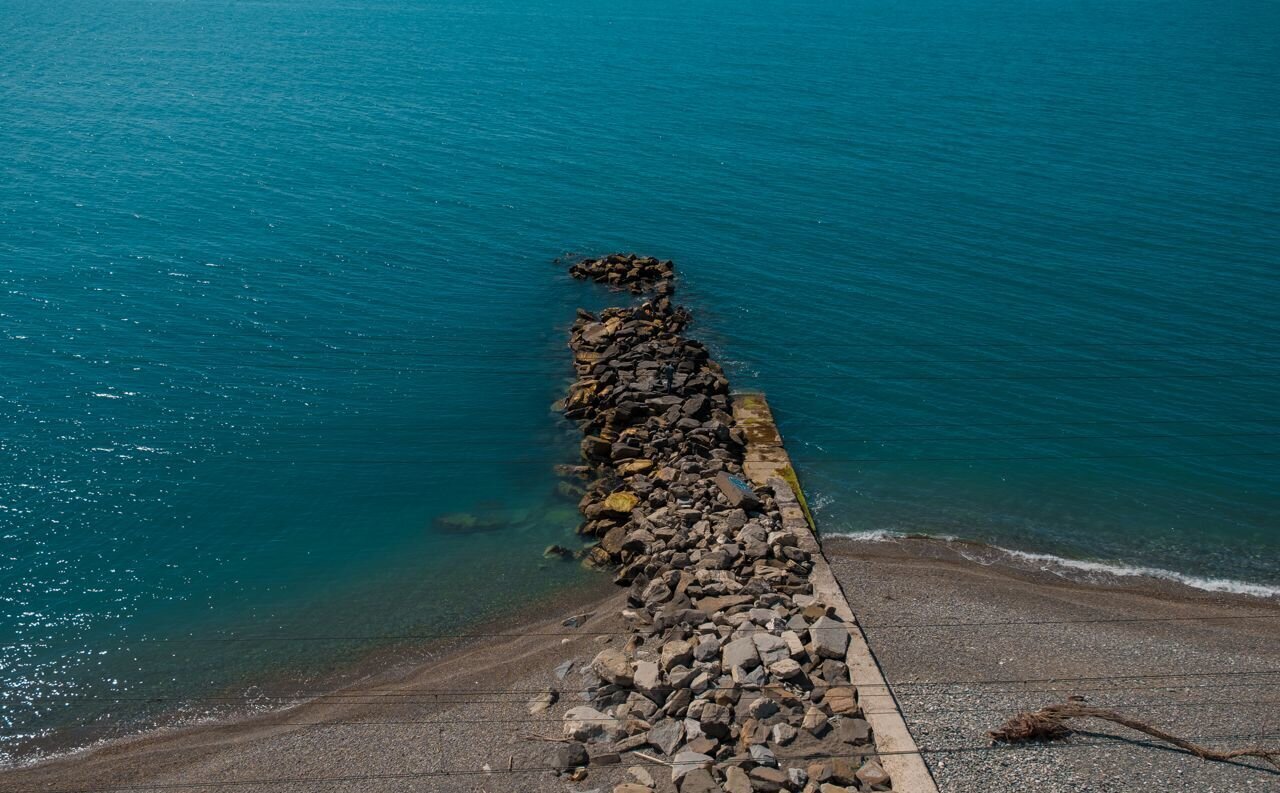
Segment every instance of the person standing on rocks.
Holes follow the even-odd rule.
[[[674,379],[676,368],[669,360],[664,366],[662,370],[662,374],[665,385],[665,389],[668,394],[674,392]]]

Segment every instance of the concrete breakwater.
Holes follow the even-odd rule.
[[[628,588],[628,608],[622,613],[630,632],[623,646],[604,649],[591,662],[590,706],[574,707],[563,716],[566,742],[557,752],[556,765],[571,773],[594,761],[636,751],[659,752],[679,793],[834,792],[894,790],[849,668],[856,627],[838,588],[815,588],[815,566],[822,558],[791,487],[770,468],[763,484],[753,486],[746,468],[751,429],[736,421],[728,380],[701,344],[682,335],[691,315],[673,303],[675,270],[670,263],[624,254],[577,262],[570,273],[650,298],[637,305],[605,309],[598,316],[580,310],[569,339],[578,376],[564,403],[565,415],[581,427],[583,464],[574,471],[590,482],[581,501],[582,533],[598,539],[584,560],[590,566],[616,568],[615,582]],[[640,773],[634,782],[617,786],[614,793],[637,793],[671,786]]]

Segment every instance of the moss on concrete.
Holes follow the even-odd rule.
[[[816,536],[817,532],[815,522],[803,491],[798,480],[798,476],[790,465],[780,468],[777,474],[788,483],[794,492],[811,530]]]

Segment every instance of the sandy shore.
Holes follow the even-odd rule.
[[[921,540],[865,542],[832,537],[824,541],[826,553],[900,702],[908,724],[944,793],[1011,791],[1280,791],[1280,773],[1259,762],[1228,764],[1205,762],[1112,724],[1092,720],[1082,725],[1088,732],[1051,746],[988,751],[984,734],[1014,712],[1060,702],[1074,694],[1219,749],[1259,742],[1280,748],[1280,674],[1261,674],[1280,671],[1280,618],[1280,603],[1243,596],[1218,595],[1150,579],[1126,578],[1079,583],[976,547]],[[965,627],[946,623],[1001,623]],[[1221,620],[1184,619],[1208,616],[1229,617]]]
[[[1259,791],[1280,789],[1280,775],[1259,763],[1209,764],[1111,724],[1089,722],[1083,733],[1056,745],[989,751],[984,732],[1020,708],[1033,708],[1078,694],[1216,747],[1280,739],[1280,675],[1261,673],[1280,669],[1280,605],[1242,596],[1214,595],[1172,584],[1133,579],[1084,584],[1018,565],[969,561],[963,547],[918,540],[867,543],[832,538],[824,545],[943,792],[952,793],[1015,791]],[[618,614],[625,596],[602,575],[597,585],[564,593],[476,631],[512,634],[443,648],[425,663],[391,670],[325,697],[280,712],[229,722],[155,732],[0,774],[0,791],[84,791],[116,788],[198,790],[211,783],[250,793],[288,790],[363,791],[606,791],[626,779],[627,765],[592,765],[587,779],[574,783],[548,770],[556,744],[535,738],[559,736],[562,712],[584,701],[577,670],[607,644],[623,641]],[[527,704],[537,691],[559,690],[561,699],[549,710],[531,717]],[[665,768],[647,765],[660,790],[673,791]],[[889,699],[864,693],[863,708],[892,707]],[[562,620],[586,612],[594,615],[578,628],[563,627]],[[576,665],[562,681],[553,670],[569,659]],[[1263,619],[1184,620],[1204,616]],[[959,627],[958,623],[1020,623]]]
[[[605,645],[623,642],[618,614],[626,595],[602,575],[596,585],[567,592],[502,621],[476,627],[476,631],[516,634],[498,638],[474,639],[440,652],[438,658],[409,668],[393,670],[285,711],[229,722],[153,732],[0,774],[0,791],[81,791],[120,788],[198,790],[208,783],[233,783],[230,789],[251,793],[308,790],[390,793],[397,791],[560,791],[608,787],[625,779],[625,766],[593,767],[587,780],[574,785],[547,770],[556,745],[530,736],[561,736],[561,713],[584,700],[576,691],[577,671]],[[530,716],[527,702],[539,691],[560,690],[560,701],[546,712]],[[593,614],[580,628],[564,627],[562,620],[586,613]],[[571,659],[575,668],[561,682],[555,668]],[[664,778],[663,769],[653,765],[655,778]]]

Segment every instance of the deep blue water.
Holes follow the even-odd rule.
[[[539,556],[546,543],[573,541],[574,503],[556,498],[550,465],[573,458],[573,433],[549,412],[570,373],[562,339],[575,307],[605,301],[550,261],[566,252],[640,251],[678,261],[683,299],[740,387],[767,390],[826,532],[917,531],[978,539],[1007,547],[1278,586],[1280,434],[1280,5],[1259,0],[918,2],[587,2],[2,0],[0,13],[0,515],[0,709],[7,738],[138,715],[122,698],[244,692],[268,679],[302,687],[378,642],[293,639],[447,632],[587,575]],[[436,518],[458,510],[481,515],[486,531],[444,532]]]

